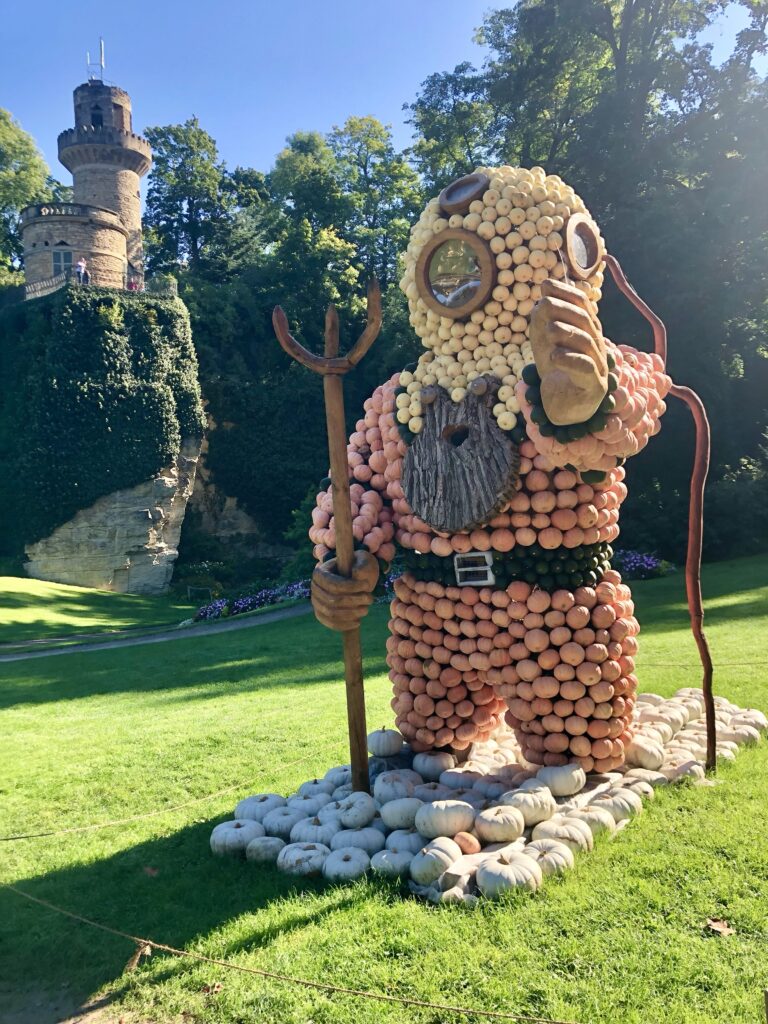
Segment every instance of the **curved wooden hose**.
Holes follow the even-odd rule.
[[[704,698],[707,739],[706,770],[714,772],[716,765],[716,721],[712,686],[713,667],[707,639],[703,631],[703,603],[701,587],[701,569],[703,538],[703,513],[704,491],[710,460],[710,428],[703,403],[695,392],[684,386],[672,385],[670,393],[688,405],[693,417],[696,434],[694,464],[690,488],[689,519],[686,565],[686,589],[692,632],[697,645],[703,670],[702,689]],[[617,287],[649,322],[653,331],[655,353],[660,355],[666,367],[667,349],[667,337],[664,323],[639,296],[627,279],[618,260],[613,256],[606,253],[605,262]]]
[[[688,405],[694,420],[696,435],[695,457],[690,492],[688,541],[685,576],[691,627],[698,648],[703,670],[702,688],[705,704],[707,742],[706,771],[714,771],[716,763],[716,729],[715,710],[712,687],[713,667],[708,643],[703,630],[704,613],[701,586],[701,569],[703,534],[703,512],[704,490],[710,459],[710,429],[704,406],[698,395],[689,388],[673,384],[670,393]]]

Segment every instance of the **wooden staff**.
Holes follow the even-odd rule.
[[[273,325],[279,343],[288,355],[323,378],[336,540],[336,561],[339,575],[349,578],[352,573],[354,553],[346,429],[342,377],[360,362],[377,337],[382,323],[380,287],[374,278],[369,284],[367,300],[367,324],[361,336],[346,356],[339,357],[339,323],[337,311],[332,303],[328,308],[325,319],[325,345],[323,357],[310,352],[297,342],[290,333],[286,316],[280,305],[274,308]],[[354,790],[368,792],[370,788],[368,769],[367,736],[359,626],[342,632],[352,781]]]

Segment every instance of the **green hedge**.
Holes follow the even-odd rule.
[[[99,289],[69,287],[47,297],[16,304],[0,312],[0,464],[3,468],[4,493],[0,508],[0,553],[17,554],[25,544],[39,540],[103,495],[144,482],[177,457],[182,438],[202,435],[204,423],[194,350],[186,307],[180,301]]]

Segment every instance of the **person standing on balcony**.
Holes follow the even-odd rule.
[[[87,268],[87,264],[85,258],[81,256],[76,265],[76,273],[78,284],[89,283],[83,279],[87,276],[89,280],[89,274]]]

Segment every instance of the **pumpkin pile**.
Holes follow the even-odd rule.
[[[575,855],[591,850],[600,835],[614,836],[653,796],[655,787],[686,778],[703,778],[704,732],[702,691],[685,687],[668,700],[652,693],[637,695],[638,729],[621,770],[588,774],[578,764],[536,766],[524,757],[515,735],[501,726],[493,738],[473,743],[463,765],[450,752],[414,752],[394,729],[380,729],[368,736],[373,795],[353,791],[349,766],[332,767],[323,777],[305,782],[291,797],[265,793],[243,799],[236,807],[234,820],[216,825],[209,843],[214,854],[242,856],[262,870],[276,869],[296,877],[322,876],[333,882],[349,882],[368,873],[407,881],[411,892],[435,902],[475,902],[479,896],[494,898],[513,888],[536,890],[547,876],[572,869]],[[717,698],[718,757],[733,758],[740,745],[757,742],[768,729],[768,719],[759,711],[741,709],[722,698]]]

